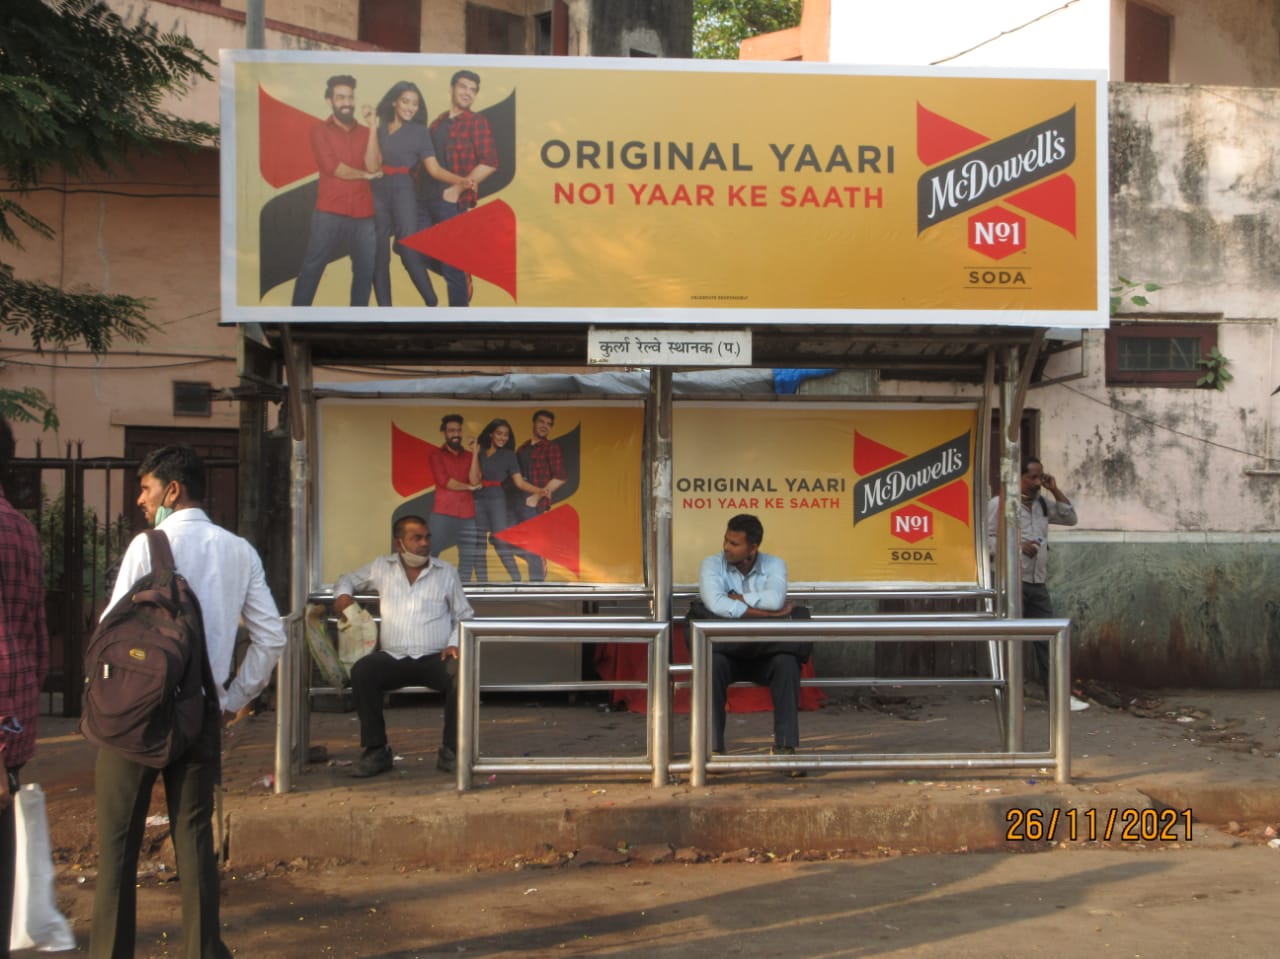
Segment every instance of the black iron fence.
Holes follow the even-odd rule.
[[[12,504],[26,514],[37,527],[44,550],[46,606],[50,645],[50,671],[45,683],[41,709],[45,714],[79,715],[83,682],[83,650],[113,590],[115,570],[132,537],[144,527],[144,518],[136,505],[138,460],[115,457],[83,457],[81,445],[67,444],[64,457],[44,457],[38,443],[36,457],[14,459],[5,482],[5,494]],[[237,460],[206,459],[211,491],[223,485],[212,481],[216,471],[237,471]],[[221,505],[235,512],[235,502]]]

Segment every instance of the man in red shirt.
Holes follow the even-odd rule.
[[[440,427],[446,442],[430,452],[430,464],[435,483],[433,506],[428,522],[431,541],[431,556],[438,556],[442,550],[456,545],[458,549],[457,571],[463,584],[470,582],[482,557],[482,545],[475,522],[474,492],[482,487],[470,481],[471,462],[474,453],[463,448],[463,417],[458,414],[447,414],[442,419]],[[474,437],[467,445],[474,446]]]
[[[555,420],[554,412],[540,408],[532,414],[532,437],[524,442],[517,452],[517,457],[523,476],[533,485],[547,491],[545,496],[521,496],[518,503],[517,518],[519,522],[527,521],[550,509],[552,496],[567,480],[562,450],[558,443],[549,439]],[[541,556],[525,549],[522,554],[528,564],[529,582],[538,582],[546,579],[546,560]]]
[[[367,306],[370,298],[376,242],[373,199],[369,181],[382,176],[377,140],[368,126],[355,121],[355,79],[347,74],[329,77],[325,95],[333,115],[311,129],[311,145],[319,171],[318,194],[307,248],[294,288],[292,306],[311,306],[321,278],[329,262],[344,254],[350,255],[352,272],[350,306]],[[362,110],[367,123],[373,115],[371,105]]]
[[[40,540],[32,523],[8,502],[0,488],[0,755],[4,769],[0,769],[0,954],[8,958],[14,889],[16,844],[13,795],[19,784],[19,769],[32,758],[36,745],[39,696],[48,668],[48,647],[44,603],[44,563]],[[6,472],[15,450],[13,434],[7,422],[0,417],[0,477]]]
[[[489,122],[483,115],[472,112],[471,107],[479,91],[480,79],[472,70],[459,70],[451,78],[450,108],[435,119],[429,127],[438,160],[445,169],[479,184],[498,169],[498,155]],[[426,183],[426,200],[432,223],[437,224],[472,209],[479,199],[476,191],[430,179]],[[446,282],[450,306],[468,306],[470,300],[467,277],[463,271],[447,263],[441,263],[441,272]]]

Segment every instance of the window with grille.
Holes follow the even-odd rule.
[[[1210,323],[1154,323],[1144,322],[1114,326],[1107,331],[1107,384],[1112,385],[1147,385],[1177,387],[1193,387],[1206,370],[1200,362],[1217,344],[1217,325]]]

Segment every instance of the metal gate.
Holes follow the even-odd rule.
[[[13,459],[5,487],[6,497],[35,523],[44,549],[46,605],[50,647],[50,670],[43,689],[41,712],[73,717],[80,713],[83,681],[83,653],[85,645],[114,588],[114,575],[121,557],[133,536],[143,528],[144,518],[136,505],[138,460],[113,457],[83,457],[81,443],[75,449],[68,443],[63,457],[44,457],[37,441],[35,457]],[[209,490],[226,487],[214,481],[215,472],[230,470],[231,503],[205,503],[211,516],[235,515],[234,479],[239,461],[225,458],[204,460],[210,475]]]

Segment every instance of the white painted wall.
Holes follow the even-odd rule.
[[[894,0],[831,0],[831,61],[844,63],[915,66],[942,63],[965,67],[1081,69],[1108,70],[1112,80],[1124,81],[1125,0]],[[1173,17],[1170,82],[1251,86],[1280,86],[1280,5],[1271,0],[1151,0],[1149,5]]]
[[[983,0],[969,3],[956,0],[896,0],[890,4],[872,0],[831,0],[831,61],[840,63],[924,65],[946,60],[946,66],[975,67],[1085,69],[1105,70],[1109,68],[1109,0]]]

